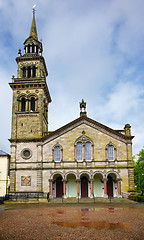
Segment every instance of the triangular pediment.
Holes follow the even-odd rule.
[[[82,124],[85,124],[97,130],[114,138],[119,139],[119,140],[124,142],[131,141],[133,138],[133,136],[126,136],[126,135],[121,133],[117,130],[115,130],[104,125],[92,119],[87,117],[88,116],[81,116],[73,121],[54,131],[49,133],[49,135],[45,136],[43,139],[44,143],[48,142],[70,131],[76,128]]]

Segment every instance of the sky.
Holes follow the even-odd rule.
[[[144,39],[144,0],[138,0],[50,0],[8,0],[6,1],[0,0],[0,106],[0,149],[10,153],[10,144],[8,140],[11,135],[11,120],[12,98],[12,91],[9,85],[12,75],[17,76],[17,64],[15,59],[18,55],[19,47],[23,51],[23,43],[29,35],[32,21],[32,7],[36,3],[36,21],[38,36],[43,44],[43,53],[47,66],[49,75],[46,79],[51,96],[53,102],[49,104],[49,132],[56,129],[79,117],[79,104],[83,98],[87,104],[87,116],[113,129],[123,129],[128,122],[131,126],[132,135],[136,137],[133,140],[133,154],[137,155],[144,145]]]

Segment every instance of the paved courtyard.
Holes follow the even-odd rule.
[[[140,240],[144,240],[144,204],[141,204],[128,201],[127,203],[87,204],[8,204],[0,205],[0,240],[5,240],[9,239],[22,240],[26,239],[30,240],[63,239],[85,239],[120,240],[118,239],[127,240],[131,239]]]

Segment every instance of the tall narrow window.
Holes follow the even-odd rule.
[[[35,47],[33,43],[32,46],[32,53],[36,52],[34,51],[35,49]]]
[[[33,96],[31,99],[31,111],[35,111],[35,98]]]
[[[21,112],[25,112],[26,108],[26,100],[27,99],[23,98],[21,100]]]
[[[23,77],[26,77],[26,68],[24,66],[23,71]]]
[[[90,142],[86,142],[85,147],[85,160],[87,161],[91,161],[92,149],[91,143]]]
[[[77,157],[77,161],[83,161],[83,144],[81,143],[77,143],[76,148]]]
[[[37,67],[33,66],[33,77],[36,77],[36,68]]]
[[[28,67],[28,78],[32,77],[31,76],[31,67]]]
[[[110,161],[114,161],[114,147],[111,145],[109,145],[107,150],[108,152],[108,160]]]
[[[58,146],[57,145],[54,149],[54,161],[56,162],[60,162],[61,160],[61,148]]]

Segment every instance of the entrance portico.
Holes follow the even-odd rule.
[[[121,197],[121,180],[118,174],[114,172],[110,172],[106,175],[99,171],[94,173],[90,172],[81,171],[80,173],[74,172],[76,171],[72,171],[70,172],[65,172],[65,174],[62,172],[58,172],[51,175],[51,179],[49,180],[50,198],[62,198],[60,197],[67,198],[91,198],[96,197],[94,198],[101,197],[109,198],[112,197]]]

